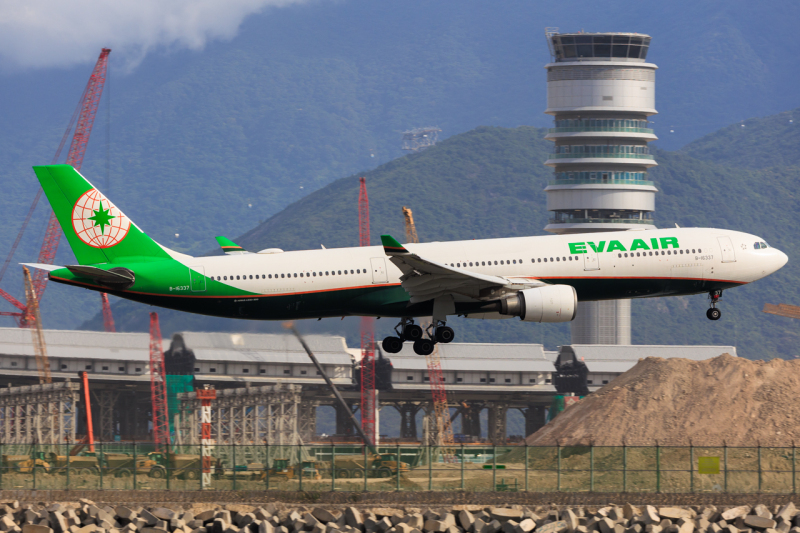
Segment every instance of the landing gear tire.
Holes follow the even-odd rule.
[[[429,355],[433,352],[434,348],[434,343],[432,340],[423,338],[415,341],[413,346],[416,354],[425,356]]]
[[[383,339],[382,344],[383,351],[390,353],[398,353],[402,350],[403,346],[403,341],[398,337],[390,336]]]
[[[444,343],[448,343],[453,341],[454,337],[454,331],[452,328],[445,326],[441,326],[435,329],[435,337],[437,342]]]
[[[715,321],[720,319],[721,315],[721,311],[719,309],[715,308],[709,308],[706,314],[708,319]]]
[[[415,342],[423,338],[423,332],[422,328],[418,325],[414,324],[407,324],[403,330],[403,336],[404,340],[413,341]]]

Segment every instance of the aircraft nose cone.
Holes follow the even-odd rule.
[[[776,260],[776,266],[775,270],[777,270],[781,268],[788,263],[788,256],[784,253],[783,252],[778,250],[778,254]]]

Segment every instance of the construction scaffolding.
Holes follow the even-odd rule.
[[[27,448],[33,441],[40,445],[60,444],[75,441],[80,384],[67,382],[53,383],[0,389],[0,428],[5,453],[11,453],[6,445],[23,445]]]
[[[438,139],[438,133],[442,131],[437,127],[424,127],[408,130],[403,133],[403,144],[402,149],[407,151],[416,152],[420,151],[435,145]]]
[[[264,444],[282,446],[291,446],[302,444],[300,414],[307,411],[302,408],[301,385],[277,384],[272,386],[250,387],[216,390],[216,398],[211,405],[211,441],[216,445],[237,445],[244,457],[258,455]],[[178,430],[175,445],[180,446],[199,446],[201,431],[201,401],[195,392],[177,394],[181,405],[177,423]]]

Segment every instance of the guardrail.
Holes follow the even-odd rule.
[[[365,448],[351,445],[250,445],[214,446],[210,484],[205,489],[231,491],[427,491],[514,492],[741,493],[797,494],[797,447],[613,446],[465,446],[437,447],[392,445],[381,446],[378,460]],[[95,454],[69,456],[70,444],[48,446],[26,445],[0,445],[4,461],[0,470],[0,490],[166,490],[185,491],[202,489],[200,446],[174,446],[174,452],[181,454],[174,460],[163,460],[152,454],[152,443],[96,443]],[[37,464],[25,463],[25,456],[37,458]],[[394,463],[399,457],[402,464],[399,471]],[[109,452],[124,446],[127,452]]]

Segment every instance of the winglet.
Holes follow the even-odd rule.
[[[409,254],[408,250],[403,247],[396,239],[389,235],[381,235],[381,241],[384,248],[385,253],[390,256],[402,255]]]
[[[241,246],[235,243],[229,239],[223,236],[214,237],[222,249],[226,254],[239,254],[248,253]]]

